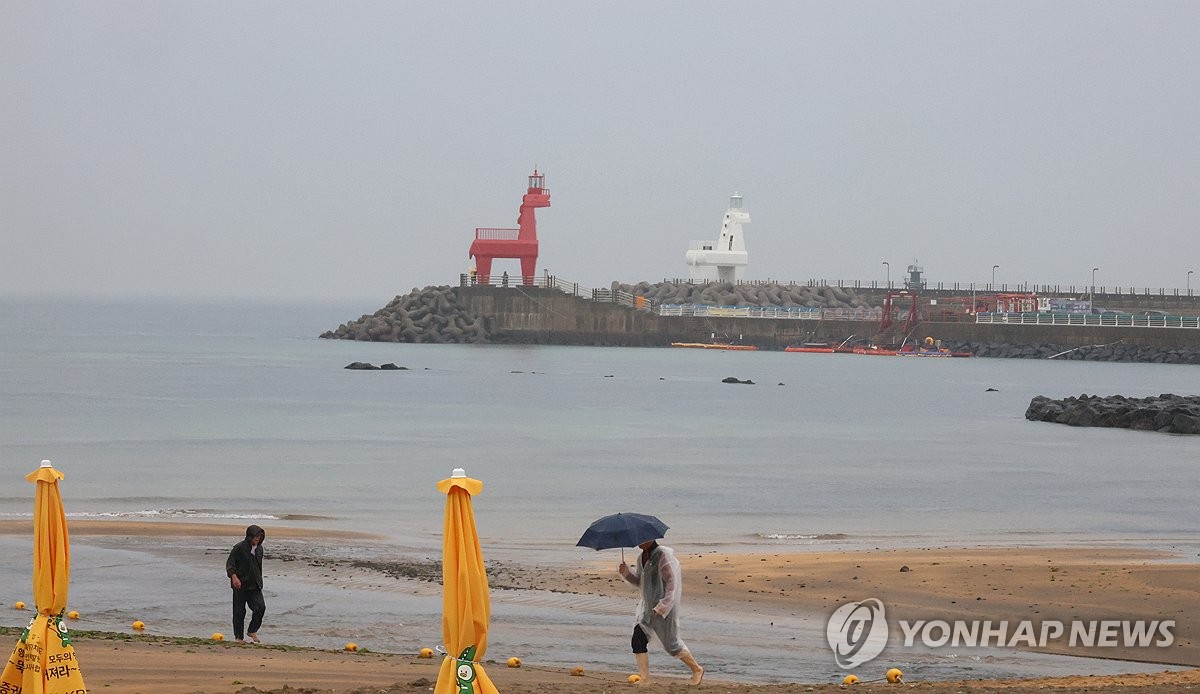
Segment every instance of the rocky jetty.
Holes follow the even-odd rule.
[[[814,287],[773,283],[746,285],[717,282],[698,284],[683,282],[673,282],[625,284],[613,282],[610,289],[648,298],[656,304],[700,304],[726,306],[760,306],[850,308],[872,308],[872,304],[852,288],[826,287]]]
[[[1180,364],[1200,364],[1200,348],[1169,348],[1121,343],[1104,345],[1076,346],[1042,343],[1022,344],[965,342],[951,341],[943,344],[954,351],[970,352],[973,356],[982,357],[1044,359],[1053,357],[1057,360],[1071,360]]]
[[[1054,399],[1039,395],[1032,399],[1025,415],[1028,420],[1061,423],[1073,426],[1084,426],[1124,428],[1182,434],[1200,434],[1200,396],[1180,396],[1172,394],[1163,394],[1156,397],[1132,398],[1121,396],[1083,396]]]
[[[382,309],[321,334],[320,338],[403,343],[485,343],[497,338],[490,317],[473,315],[459,297],[459,287],[432,286],[421,289],[414,288],[408,295],[398,295]],[[725,283],[692,284],[685,282],[638,283],[633,285],[613,282],[610,289],[644,297],[656,303],[692,303],[726,306],[782,306],[786,307],[871,308],[871,303],[851,289],[774,284],[740,285]]]
[[[463,300],[458,287],[431,286],[396,297],[380,310],[321,334],[321,338],[404,343],[474,343],[523,341],[530,337],[500,331],[491,315],[474,315]],[[881,293],[829,286],[813,287],[779,283],[734,285],[730,283],[691,284],[686,282],[671,282],[626,284],[613,282],[610,290],[643,297],[656,304],[701,304],[727,306],[771,306],[871,310]],[[973,342],[944,339],[942,345],[956,352],[968,352],[977,357],[1074,360],[1179,364],[1200,364],[1200,346],[1159,347],[1120,342],[1101,345],[1080,346],[1076,344]],[[556,336],[548,331],[537,335],[536,342],[553,343]],[[929,324],[930,334],[936,335],[936,324]],[[1037,336],[1036,328],[1030,328],[1030,337]],[[832,335],[825,339],[840,339],[845,336]]]
[[[490,320],[473,315],[459,298],[459,288],[442,286],[419,290],[415,288],[407,295],[398,295],[383,308],[370,315],[364,315],[357,320],[340,325],[337,329],[320,334],[320,338],[403,343],[487,343],[490,336]]]

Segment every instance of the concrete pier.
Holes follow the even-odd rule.
[[[665,317],[617,304],[596,302],[552,289],[536,287],[505,288],[486,286],[460,287],[462,303],[477,316],[490,316],[494,339],[527,343],[632,346],[667,346],[672,342],[708,342],[716,332],[718,341],[733,339],[765,349],[779,349],[806,341],[842,340],[851,335],[870,337],[878,323],[859,321]],[[925,322],[921,323],[913,338],[933,337],[944,341],[1079,345],[1111,343],[1120,340],[1129,344],[1169,348],[1200,348],[1200,329],[982,324],[971,322]]]

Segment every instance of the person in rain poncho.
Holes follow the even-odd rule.
[[[229,554],[226,565],[226,572],[233,590],[233,625],[236,642],[244,642],[243,631],[253,642],[260,642],[257,633],[262,623],[266,608],[263,593],[262,557],[265,532],[260,526],[251,525],[246,529],[245,539],[234,546]],[[245,613],[248,605],[251,611],[251,618],[248,628],[245,627]]]
[[[638,545],[642,552],[637,562],[637,571],[633,571],[622,561],[617,570],[628,582],[642,589],[631,644],[642,683],[649,679],[648,641],[651,633],[656,636],[668,654],[679,658],[692,671],[691,684],[700,684],[705,671],[697,662],[678,633],[678,615],[682,592],[682,575],[679,563],[671,549],[652,540]]]

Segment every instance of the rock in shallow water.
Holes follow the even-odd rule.
[[[733,384],[749,384],[753,385],[755,383],[751,380],[740,380],[735,377],[727,377],[722,379],[722,383]]]
[[[1181,434],[1200,434],[1200,396],[1181,396],[1173,394],[1162,394],[1156,397],[1132,398],[1118,395],[1105,397],[1083,394],[1076,398],[1054,399],[1039,395],[1032,399],[1025,414],[1027,420],[1061,423],[1073,426],[1088,426],[1156,431]]]

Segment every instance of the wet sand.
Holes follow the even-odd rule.
[[[400,655],[280,649],[269,647],[206,643],[179,643],[151,638],[143,641],[110,641],[83,637],[75,645],[89,691],[108,691],[124,694],[223,694],[283,691],[310,694],[389,694],[430,691],[436,681],[439,660]],[[564,669],[545,669],[525,665],[514,670],[501,662],[484,665],[500,692],[507,694],[559,694],[576,691],[603,692],[642,691],[678,694],[685,692],[738,692],[759,694],[848,691],[844,686],[824,684],[749,685],[724,682],[709,674],[701,686],[688,686],[681,677],[663,677],[635,688],[626,682],[626,673],[592,673],[574,676]],[[1050,678],[1031,680],[947,682],[910,682],[903,686],[879,683],[857,685],[855,691],[894,691],[912,688],[934,693],[1044,690],[1062,692],[1185,692],[1200,686],[1200,670],[1129,676]]]
[[[1045,649],[1056,652],[1200,667],[1197,633],[1188,616],[1200,613],[1200,566],[1169,554],[1136,549],[1003,547],[882,550],[856,552],[678,553],[684,569],[686,601],[771,617],[829,612],[845,602],[873,597],[886,603],[890,619],[973,619],[1008,620],[1176,619],[1175,643],[1169,648]],[[357,691],[425,691],[436,680],[437,662],[406,654],[348,653],[122,635],[113,638],[79,633],[75,644],[89,689],[167,694],[272,691],[287,686],[317,693]],[[1054,691],[1180,691],[1200,685],[1200,670],[1162,674],[957,683],[907,682],[933,692],[1047,689]],[[532,662],[513,670],[502,662],[486,666],[503,693],[627,690],[627,672],[589,672],[575,678],[562,668],[543,668]],[[615,557],[599,556],[580,567],[540,569],[512,580],[544,590],[629,597],[629,587],[615,574]],[[128,536],[237,536],[243,526],[211,523],[72,521],[71,533]],[[709,672],[700,688],[685,687],[680,676],[662,676],[644,691],[712,690],[757,692],[834,691],[836,684],[752,685],[723,682],[719,673]],[[280,528],[269,532],[275,537],[352,540],[373,538],[362,534]],[[2,521],[0,533],[30,533],[30,521]],[[868,663],[858,675],[866,680],[876,675]],[[887,688],[887,684],[863,684],[862,690]]]
[[[874,551],[749,554],[680,554],[687,601],[769,615],[828,614],[846,602],[878,597],[886,606],[889,619],[921,620],[956,619],[1057,621],[1119,619],[1176,620],[1174,644],[1168,648],[1044,648],[1043,652],[1200,666],[1200,638],[1195,617],[1200,609],[1200,564],[1179,562],[1173,554],[1134,549],[1022,548],[1024,547],[879,550]],[[565,585],[574,592],[620,595],[628,592],[614,570],[595,565]]]

